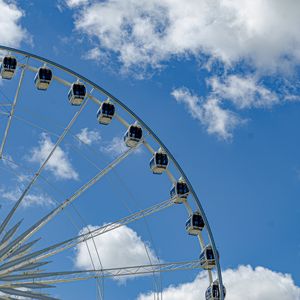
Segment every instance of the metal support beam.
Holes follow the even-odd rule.
[[[2,142],[0,146],[0,160],[2,157],[4,149],[7,139],[8,135],[11,125],[12,120],[15,110],[19,96],[20,89],[22,85],[24,77],[26,67],[28,63],[29,57],[28,55],[26,65],[22,67],[22,69],[19,81],[16,92],[14,98],[13,105],[12,103],[11,109],[7,123],[7,124]]]

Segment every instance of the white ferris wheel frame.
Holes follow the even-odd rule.
[[[39,69],[28,64],[31,58],[45,65],[58,69],[87,84],[93,88],[87,95],[85,100],[68,125],[58,139],[49,155],[39,168],[26,188],[6,218],[0,226],[0,235],[8,224],[21,202],[38,178],[56,149],[67,134],[87,103],[88,99],[100,106],[102,102],[92,95],[93,90],[96,90],[123,110],[145,130],[150,138],[166,153],[176,170],[185,181],[196,206],[200,213],[203,219],[210,244],[212,248],[215,260],[217,277],[220,291],[223,290],[222,276],[219,257],[215,242],[209,223],[199,199],[190,181],[173,155],[159,138],[144,121],[140,118],[122,102],[103,88],[94,82],[74,71],[53,61],[25,51],[0,45],[0,51],[5,51],[22,55],[26,58],[26,63],[17,62],[17,66],[21,68],[21,73],[14,99],[12,104],[6,104],[11,107],[10,113],[7,113],[8,119],[3,137],[1,138],[0,151],[0,160],[4,159],[3,155],[7,138],[14,115],[16,106],[18,102],[19,92],[23,82],[25,69],[36,73]],[[45,278],[51,278],[43,282],[50,284],[57,282],[66,282],[85,279],[142,274],[177,270],[194,269],[201,268],[197,259],[196,261],[169,263],[157,265],[129,267],[113,269],[107,269],[70,272],[43,273]],[[174,204],[169,200],[159,203],[149,208],[133,214],[113,223],[101,227],[94,232],[93,231],[52,246],[34,253],[24,259],[23,255],[15,265],[8,266],[8,270],[28,264],[41,264],[40,260],[72,247],[80,242],[85,241],[98,235],[146,216]],[[0,245],[0,262],[9,257],[10,250],[17,249],[24,241],[28,239],[37,231],[61,211],[79,197],[83,192],[94,184],[107,173],[132,152],[135,148],[131,148],[106,167],[69,197],[60,205],[30,228],[21,235],[13,247],[6,252],[7,246]],[[73,83],[53,74],[53,79],[65,86],[71,87]],[[122,117],[117,113],[113,117],[118,120],[126,129],[131,125]],[[144,136],[142,143],[149,152],[153,155],[155,151]],[[200,231],[197,236],[202,251],[205,249],[206,245]],[[188,201],[183,202],[189,216],[193,215],[193,211]],[[176,182],[175,177],[168,168],[166,172],[172,184]],[[212,270],[208,270],[210,285],[214,282]],[[9,283],[2,288],[10,289],[15,286]],[[224,296],[222,292],[220,294],[220,300],[224,300]],[[4,276],[1,265],[0,272],[0,276]],[[35,282],[39,283],[38,278],[43,277],[36,276]],[[56,282],[53,278],[57,278]]]

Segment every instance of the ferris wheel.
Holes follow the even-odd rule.
[[[127,287],[134,283],[136,278],[150,278],[153,283],[153,298],[159,300],[163,299],[161,274],[207,270],[207,290],[201,299],[212,300],[221,300],[225,298],[226,291],[223,285],[218,253],[210,227],[201,204],[190,182],[175,158],[154,132],[131,110],[123,103],[104,89],[87,78],[55,62],[21,50],[0,46],[1,57],[0,144],[0,191],[3,201],[4,187],[10,178],[18,185],[17,197],[11,202],[0,207],[0,299],[65,299],[58,289],[62,286],[64,290],[79,290],[81,283],[88,282],[96,283],[98,299],[106,299],[104,288],[107,281],[133,277],[125,286],[117,286],[126,293]],[[143,221],[145,225],[144,233],[149,233],[150,223],[148,218],[156,218],[173,207],[179,209],[178,216],[182,217],[180,208],[184,207],[187,214],[186,220],[172,219],[172,213],[168,214],[169,220],[164,218],[155,229],[167,233],[171,230],[169,224],[176,221],[181,227],[185,227],[184,234],[195,243],[200,243],[200,253],[192,259],[184,259],[176,254],[176,259],[169,259],[168,253],[161,253],[163,260],[157,259],[158,255],[148,254],[152,251],[146,244],[144,249],[150,262],[127,265],[123,258],[123,264],[106,267],[103,263],[101,249],[97,247],[97,239],[109,235],[123,227]],[[111,133],[109,128],[115,132],[124,131],[117,154],[104,164],[99,162],[103,155],[73,132],[78,124],[85,126],[84,121],[98,127],[108,138]],[[74,155],[81,167],[87,162],[93,166],[94,174],[86,170],[79,181],[77,174],[73,184],[60,183],[56,178],[49,179],[48,172],[58,167],[53,165],[53,159],[64,145]],[[128,181],[131,186],[131,197],[135,190],[139,194],[146,190],[146,199],[155,195],[156,202],[138,200],[138,209],[125,214],[113,203],[113,193],[117,193],[123,181]],[[51,199],[51,206],[31,213],[23,213],[24,205],[29,198],[31,191],[37,188],[42,190],[46,187],[55,191],[58,199],[54,201],[54,193],[44,197]],[[41,132],[48,137],[48,143],[36,165],[27,163],[32,158],[25,155],[30,143],[39,143],[38,138]],[[75,268],[70,256],[80,245],[86,247],[90,268]],[[97,227],[87,226],[92,222],[82,215],[83,206],[87,216],[103,213],[106,221]],[[108,187],[108,178],[112,172],[120,182]],[[162,181],[167,182],[171,189],[163,192],[165,184],[153,189]],[[136,174],[139,168],[148,183],[141,187],[142,175]],[[131,164],[126,170],[121,166],[129,159]],[[92,204],[89,198],[98,198]],[[112,205],[111,210],[105,205]],[[144,158],[150,159],[150,164]],[[81,224],[76,227],[76,222]]]

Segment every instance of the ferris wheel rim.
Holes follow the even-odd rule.
[[[45,63],[50,65],[67,73],[83,81],[99,91],[101,93],[105,95],[112,100],[125,111],[144,128],[159,146],[162,147],[173,163],[175,167],[181,176],[185,181],[195,202],[195,203],[201,214],[204,220],[206,229],[212,249],[214,254],[216,266],[216,270],[220,291],[222,290],[223,284],[221,268],[217,249],[213,234],[204,210],[200,201],[189,179],[176,159],[171,152],[165,145],[162,141],[148,125],[133,111],[129,107],[116,97],[99,85],[93,81],[73,70],[49,59],[43,57],[29,52],[11,47],[0,45],[0,50],[17,53],[18,54],[26,56],[24,57],[32,58],[45,64]],[[224,296],[223,293],[220,293],[220,300],[224,300]]]

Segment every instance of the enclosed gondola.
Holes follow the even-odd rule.
[[[136,123],[130,125],[127,130],[124,136],[124,141],[127,147],[136,147],[142,140],[143,136],[143,132],[141,127]]]
[[[68,98],[70,103],[77,106],[82,104],[83,100],[85,99],[86,93],[86,88],[84,84],[78,81],[74,83],[73,83],[68,93]]]
[[[5,55],[2,61],[0,72],[3,79],[7,79],[10,80],[14,76],[17,66],[17,61],[15,57],[10,55],[7,55],[6,57]]]
[[[161,174],[167,169],[169,161],[168,156],[161,148],[156,152],[155,152],[151,160],[150,161],[150,167],[153,173],[156,174]]]
[[[199,211],[195,212],[191,215],[190,216],[186,222],[186,229],[189,235],[198,235],[203,229],[205,225],[204,221],[200,213],[198,212]]]
[[[115,105],[111,102],[108,100],[103,102],[97,112],[97,118],[99,123],[105,125],[111,124],[110,123],[115,113]]]
[[[188,187],[186,183],[182,177],[180,177],[180,179],[175,183],[173,185],[170,191],[170,195],[174,203],[179,204],[183,203],[187,198],[190,192]]]
[[[208,300],[219,300],[221,299],[221,295],[219,285],[219,281],[217,280],[215,280],[208,288],[206,291],[205,295],[205,299]],[[226,289],[223,285],[223,298],[225,298],[226,294]]]
[[[34,81],[35,85],[38,90],[47,90],[51,82],[52,78],[52,72],[50,68],[44,66],[39,68],[38,71],[35,76]]]
[[[200,261],[201,266],[205,269],[213,269],[216,265],[215,257],[213,251],[212,247],[209,245],[207,246],[206,246],[200,255],[199,259]]]

